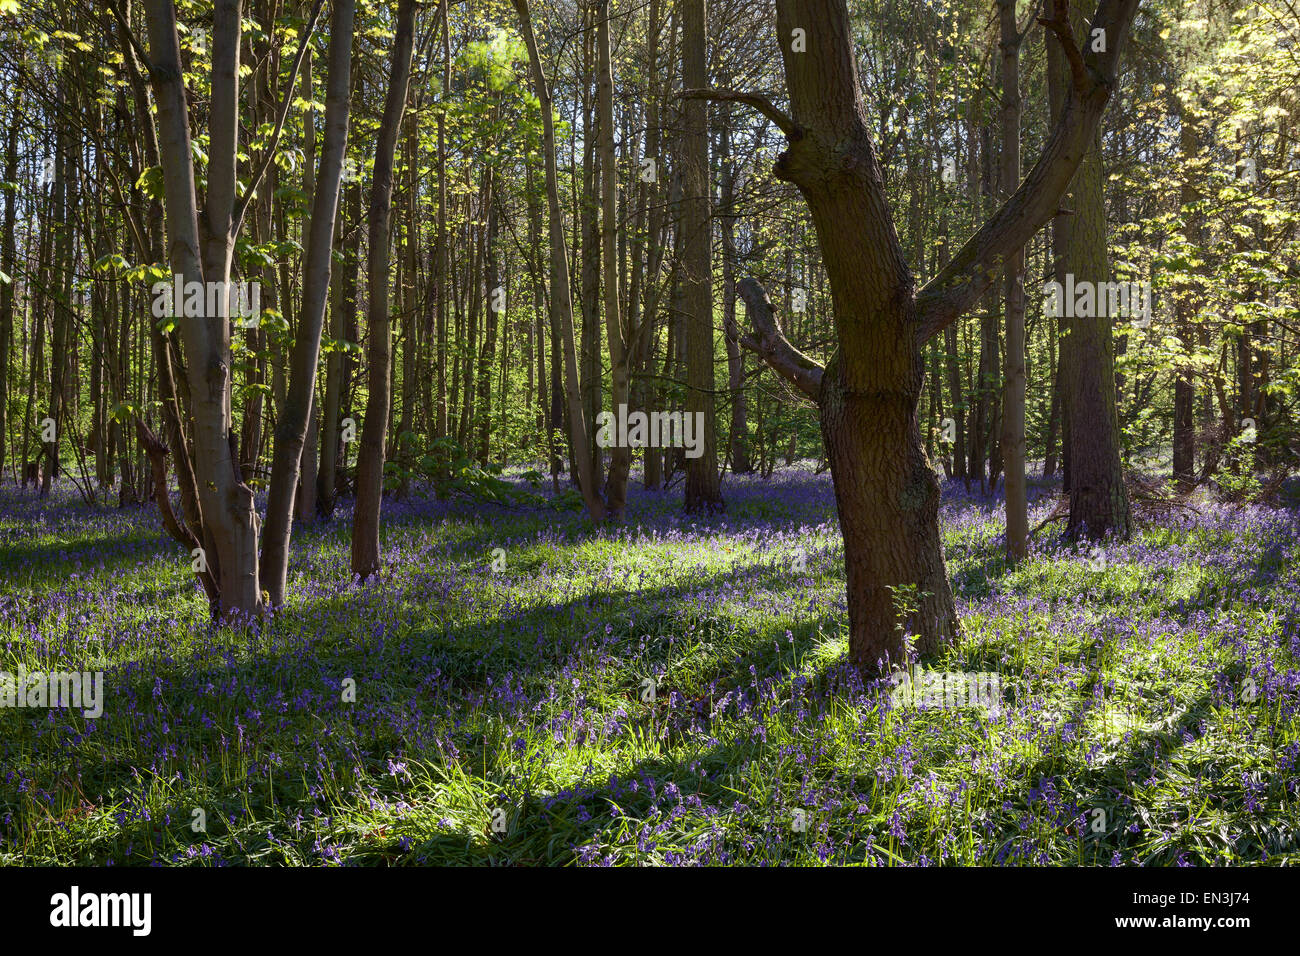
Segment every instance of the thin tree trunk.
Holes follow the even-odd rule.
[[[305,250],[302,309],[293,346],[288,392],[277,424],[262,557],[262,585],[273,607],[284,603],[293,504],[305,442],[311,418],[322,333],[329,292],[333,238],[338,209],[339,189],[348,134],[351,51],[356,0],[336,0],[330,38],[324,139],[319,176],[315,183],[309,239]]]
[[[602,0],[596,11],[597,22],[598,140],[601,186],[601,233],[605,322],[611,362],[611,411],[617,417],[630,402],[629,342],[620,308],[617,204],[617,168],[614,150],[613,79],[610,45],[610,22],[612,7],[609,0]],[[617,440],[611,448],[611,461],[606,486],[607,517],[614,521],[622,521],[626,507],[626,491],[631,462],[631,449]]]
[[[1025,401],[1026,397],[1024,251],[1020,246],[1008,255],[1005,270],[1006,343],[1002,435],[1006,480],[1006,545],[1008,558],[1013,562],[1025,558],[1028,547],[1028,528],[1025,450]],[[1015,0],[998,0],[1001,39],[1002,123],[1000,198],[1004,202],[1013,195],[1020,181],[1020,148],[1019,39]]]
[[[351,543],[351,571],[363,580],[380,570],[379,522],[384,478],[385,450],[391,398],[391,349],[389,241],[395,148],[404,114],[411,66],[415,11],[415,0],[399,0],[389,83],[377,139],[369,209],[368,318],[369,331],[368,368],[369,395],[361,439],[357,480],[357,491]]]
[[[546,168],[550,249],[550,302],[553,324],[559,327],[560,343],[564,361],[570,432],[580,490],[589,515],[597,522],[605,518],[605,506],[595,487],[587,425],[583,410],[574,337],[569,270],[559,196],[551,93],[542,65],[533,29],[527,0],[513,0],[529,55],[534,91],[540,103],[543,127],[543,158]]]
[[[681,141],[683,173],[683,295],[686,318],[687,395],[685,412],[696,424],[698,447],[686,463],[685,511],[718,511],[724,507],[717,464],[714,386],[714,339],[708,123],[707,102],[701,98],[692,98],[685,103]],[[683,82],[688,90],[707,87],[707,0],[684,0],[682,7]]]

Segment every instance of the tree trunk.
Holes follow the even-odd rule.
[[[501,314],[498,310],[499,301],[496,292],[501,279],[497,256],[498,220],[497,186],[495,172],[489,168],[484,175],[484,203],[486,207],[486,229],[483,241],[484,256],[485,328],[484,342],[478,356],[476,403],[476,423],[474,438],[475,456],[479,464],[486,466],[489,460],[492,407],[492,376]]]
[[[368,318],[369,333],[368,366],[369,395],[363,427],[357,477],[357,491],[351,543],[351,571],[363,580],[380,570],[379,524],[384,478],[385,451],[391,399],[391,350],[389,241],[395,148],[405,109],[412,54],[415,0],[399,0],[388,90],[377,138],[369,209]]]
[[[8,432],[9,374],[11,345],[13,338],[13,322],[15,309],[14,278],[16,255],[16,219],[15,208],[16,198],[14,190],[5,190],[3,236],[0,240],[0,269],[9,279],[0,284],[0,482],[2,484]],[[5,152],[4,182],[14,183],[17,177],[19,123],[13,122],[10,127]],[[15,117],[21,102],[21,92],[16,89],[9,107]]]
[[[698,453],[686,459],[685,510],[711,512],[723,509],[717,460],[714,389],[714,337],[711,242],[710,183],[707,103],[701,98],[690,98],[685,105],[681,141],[683,175],[682,228],[683,254],[683,295],[686,325],[687,391],[685,414],[696,422]],[[701,89],[707,86],[707,0],[683,0],[682,15],[683,81],[687,89]]]
[[[587,424],[583,410],[574,337],[569,269],[559,197],[554,127],[551,95],[534,34],[527,0],[513,0],[529,55],[534,91],[539,100],[543,126],[543,158],[546,169],[550,250],[550,304],[553,324],[558,327],[564,363],[570,432],[579,486],[589,515],[597,522],[605,518],[605,506],[595,486]]]
[[[1195,384],[1191,357],[1196,347],[1192,325],[1192,316],[1195,306],[1195,290],[1187,290],[1176,300],[1177,334],[1185,355],[1175,366],[1172,475],[1180,490],[1189,490],[1195,484]],[[1191,205],[1197,200],[1197,192],[1192,183],[1190,169],[1197,152],[1197,137],[1193,118],[1187,111],[1182,116],[1180,140],[1186,178],[1181,190],[1182,215],[1187,218],[1183,236],[1190,245],[1198,241],[1198,228],[1192,221]]]
[[[737,251],[735,241],[735,166],[732,151],[730,104],[723,120],[722,142],[723,148],[720,201],[724,211],[721,217],[723,264],[723,313],[729,389],[732,408],[730,436],[731,470],[736,474],[747,474],[753,471],[748,442],[748,417],[747,398],[744,388],[744,357],[735,334],[736,322],[736,301],[735,280]]]
[[[1006,340],[1002,440],[1006,478],[1006,546],[1008,559],[1014,562],[1026,557],[1028,545],[1027,495],[1025,469],[1025,410],[1026,388],[1025,359],[1025,299],[1024,280],[1025,258],[1023,246],[1008,254],[1005,276]],[[1015,0],[998,0],[1001,39],[1002,131],[1000,181],[1002,202],[1010,198],[1020,181],[1020,150],[1019,39]]]
[[[212,34],[212,91],[210,99],[210,138],[206,197],[201,238],[189,120],[174,9],[170,0],[148,0],[146,7],[165,202],[168,250],[172,272],[186,282],[216,282],[228,289],[235,240],[236,220],[240,6],[239,0],[216,0]],[[252,492],[240,474],[231,425],[230,322],[214,317],[183,317],[179,322],[186,353],[194,461],[202,507],[204,557],[219,585],[219,610],[223,615],[256,616],[263,608],[258,576],[258,521]]]
[[[1102,0],[1093,22],[1109,33],[1108,50],[1083,52],[1070,40],[1072,83],[1062,114],[1035,166],[1010,199],[970,238],[951,262],[918,293],[900,246],[868,130],[845,0],[777,0],[777,22],[792,115],[787,115],[761,96],[745,99],[778,124],[790,145],[777,161],[776,176],[797,186],[810,208],[831,289],[837,348],[825,371],[791,347],[770,315],[770,305],[749,279],[739,286],[758,334],[741,340],[819,405],[845,546],[851,657],[864,672],[874,671],[883,657],[897,664],[907,655],[906,633],[924,654],[956,634],[957,620],[945,570],[938,524],[939,483],[924,454],[916,415],[924,376],[922,345],[972,307],[991,286],[1010,252],[1022,246],[1050,219],[1074,173],[1083,147],[1093,138],[1118,70],[1118,59],[1137,0]],[[1068,37],[1065,0],[1053,0],[1049,27]]]
[[[597,10],[598,149],[601,181],[601,235],[605,322],[611,362],[611,412],[618,417],[630,401],[629,342],[620,308],[617,236],[617,168],[614,149],[613,79],[610,45],[610,23],[612,8],[609,0],[602,0]],[[611,448],[611,460],[606,486],[607,517],[614,521],[622,521],[626,507],[626,492],[631,463],[631,448],[617,441]]]
[[[284,604],[292,512],[304,446],[312,416],[320,346],[329,290],[334,228],[338,209],[339,188],[348,134],[351,48],[356,0],[336,0],[330,38],[324,142],[319,176],[316,181],[309,238],[305,252],[302,307],[292,352],[290,376],[285,401],[277,424],[262,557],[262,585],[273,607]]]
[[[1130,532],[1130,510],[1120,457],[1120,437],[1116,401],[1112,316],[1071,317],[1069,307],[1060,319],[1063,331],[1062,365],[1069,476],[1070,513],[1066,535],[1097,540],[1111,534],[1126,538]],[[1071,215],[1056,219],[1066,253],[1063,272],[1077,282],[1109,282],[1104,185],[1099,126],[1087,140],[1085,152],[1072,181]],[[1053,103],[1059,103],[1070,78],[1058,38],[1048,38],[1049,72]],[[1084,17],[1076,10],[1073,18],[1075,35],[1085,35]]]
[[[445,445],[449,432],[447,377],[449,293],[450,286],[448,274],[449,262],[447,239],[447,153],[445,133],[445,107],[451,92],[451,63],[449,33],[449,19],[444,6],[442,18],[443,86],[440,95],[442,109],[437,113],[437,140],[439,177],[437,217],[435,244],[435,277],[437,402],[434,435],[436,441],[443,442],[435,456],[438,477],[445,478],[448,473],[448,457]],[[440,482],[438,495],[444,493]]]

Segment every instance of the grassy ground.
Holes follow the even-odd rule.
[[[160,533],[154,511],[92,510],[66,497],[43,502],[0,489],[0,669],[105,671],[105,713],[94,721],[73,710],[0,709],[0,864],[326,864],[568,863],[589,864],[1161,864],[1288,863],[1298,859],[1297,755],[1300,751],[1300,565],[1296,511],[1201,505],[1202,514],[1145,527],[1130,543],[1079,554],[1040,531],[1029,561],[1009,571],[1001,558],[1001,504],[947,488],[943,516],[945,545],[965,633],[929,670],[998,672],[1006,697],[999,711],[894,707],[886,684],[865,686],[845,668],[842,550],[828,477],[792,470],[769,481],[728,479],[726,516],[701,523],[680,516],[680,494],[634,493],[625,529],[594,531],[572,512],[418,500],[384,505],[386,574],[359,588],[347,574],[347,513],[329,527],[296,531],[288,608],[257,630],[212,631],[186,556]]]

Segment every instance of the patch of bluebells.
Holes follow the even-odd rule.
[[[1294,510],[1201,504],[1199,514],[1173,514],[1126,542],[1107,542],[1104,574],[1050,533],[1039,534],[1020,569],[997,572],[1002,501],[948,482],[940,515],[965,637],[935,668],[999,671],[1012,691],[999,713],[895,708],[887,681],[864,681],[844,663],[842,549],[828,476],[792,469],[772,479],[729,476],[725,514],[688,519],[672,494],[634,490],[626,526],[593,530],[580,514],[411,497],[385,504],[387,571],[361,586],[347,572],[346,539],[320,528],[296,531],[287,608],[241,629],[214,630],[186,565],[148,510],[95,510],[60,492],[43,502],[0,488],[0,543],[22,558],[0,559],[0,669],[104,669],[108,687],[104,716],[93,722],[70,710],[0,712],[0,861],[55,844],[59,863],[216,865],[265,860],[324,865],[406,859],[428,863],[469,843],[484,861],[510,851],[592,865],[879,864],[1214,863],[1259,853],[1254,836],[1263,822],[1294,829],[1300,698],[1300,569],[1291,551],[1300,523]],[[490,804],[523,809],[517,834],[493,844],[481,808]],[[1186,817],[1193,795],[1210,802],[1230,836],[1217,844]],[[209,833],[191,831],[191,808],[208,808]],[[489,570],[491,547],[506,548],[507,570]],[[1035,501],[1031,526],[1051,509],[1045,492]],[[1088,826],[1096,808],[1107,811],[1103,833]],[[1230,773],[1215,748],[1236,748]],[[638,692],[645,677],[655,680],[653,700]],[[28,576],[30,564],[66,572]]]

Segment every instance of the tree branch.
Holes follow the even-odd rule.
[[[744,278],[736,284],[736,291],[744,301],[756,335],[740,335],[732,322],[726,333],[745,347],[757,354],[779,374],[815,402],[819,400],[824,369],[821,365],[795,348],[786,338],[774,313],[772,304],[762,286],[753,278]]]
[[[1053,7],[1051,17],[1038,17],[1037,22],[1053,32],[1057,37],[1069,66],[1075,92],[1082,94],[1088,89],[1089,83],[1088,71],[1081,52],[1075,40],[1069,16],[1069,0],[1052,0]]]
[[[152,72],[153,66],[143,46],[125,18],[117,3],[112,0],[107,0],[107,5],[122,29],[124,35],[148,72]]]
[[[178,521],[170,503],[168,492],[166,459],[168,452],[168,446],[152,432],[141,417],[136,416],[135,421],[137,436],[150,462],[153,481],[154,500],[158,506],[164,527],[171,537],[190,552],[203,546],[190,528]],[[219,595],[217,583],[210,569],[195,572],[210,600]]]
[[[688,89],[677,95],[684,99],[697,98],[718,101],[738,102],[752,107],[768,118],[792,141],[802,138],[803,132],[795,121],[773,104],[770,99],[760,94],[722,89]]]
[[[237,204],[231,220],[231,235],[237,235],[248,206],[260,182],[273,159],[292,103],[303,60],[315,30],[316,24],[324,4],[324,0],[317,0],[303,33],[273,132],[260,161]]]
[[[1061,211],[1060,202],[1098,129],[1104,109],[1117,78],[1120,53],[1140,0],[1100,0],[1090,30],[1104,32],[1105,50],[1079,55],[1084,67],[1082,88],[1069,87],[1059,120],[1038,159],[1015,192],[963,246],[943,270],[925,285],[916,296],[916,335],[922,344],[969,310],[1002,273],[1006,257],[1029,241],[1040,228]],[[1062,45],[1079,53],[1068,27],[1068,0],[1054,0],[1054,21],[1063,9],[1067,17]]]

